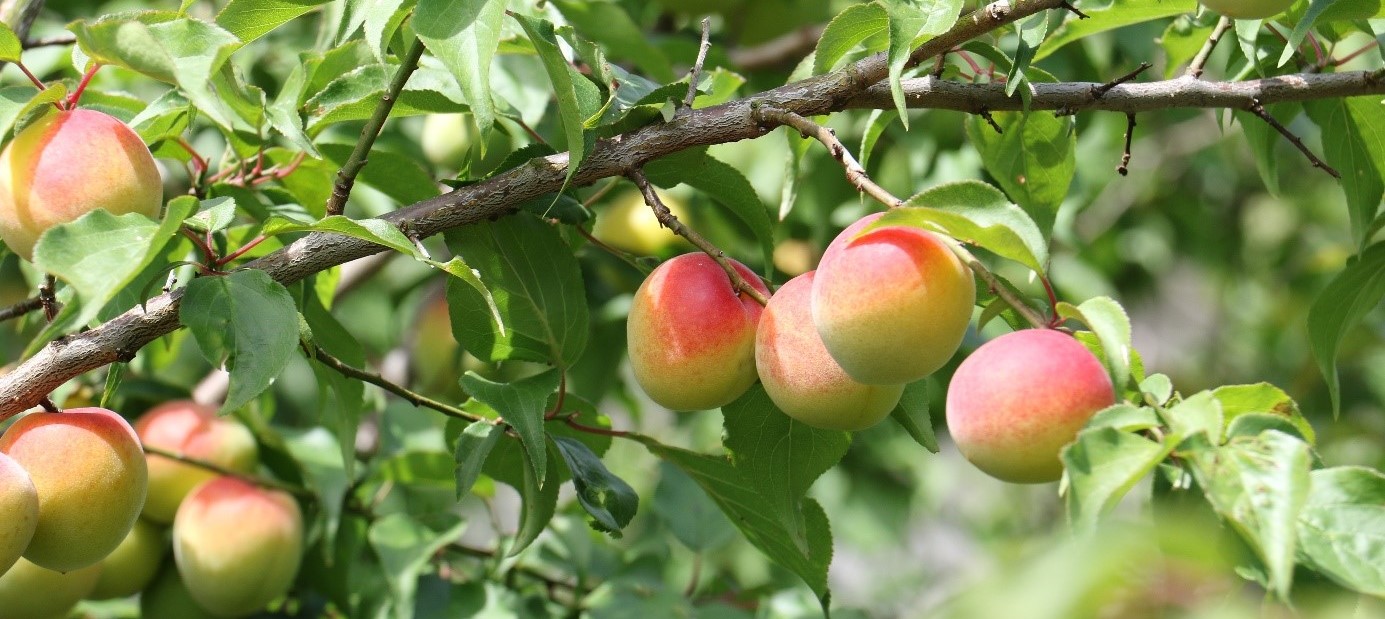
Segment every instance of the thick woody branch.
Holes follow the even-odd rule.
[[[891,208],[903,205],[904,201],[893,195],[870,179],[866,171],[839,140],[834,130],[819,124],[795,113],[770,107],[760,107],[755,110],[756,118],[766,123],[787,126],[801,133],[805,137],[811,137],[822,143],[833,157],[844,167],[846,177],[858,190],[867,194]]]
[[[727,274],[734,291],[738,294],[744,294],[763,306],[767,304],[769,298],[748,282],[734,267],[723,251],[677,219],[663,202],[641,170],[635,169],[627,174],[640,190],[646,202],[650,206],[661,225],[687,240],[693,245],[711,257]]]

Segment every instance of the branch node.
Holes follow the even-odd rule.
[[[39,404],[46,412],[53,413],[57,413],[61,412],[61,409],[55,405],[50,396],[45,396],[40,400]]]
[[[1002,134],[1003,132],[1002,128],[994,118],[989,109],[985,107],[981,107],[978,111],[977,114],[985,120],[994,130],[998,134]]]
[[[1094,100],[1100,99],[1106,95],[1111,89],[1123,83],[1133,80],[1145,71],[1152,67],[1152,64],[1148,62],[1142,62],[1137,68],[1123,75],[1105,83],[1099,86],[1096,86],[1091,89],[1091,95]]]

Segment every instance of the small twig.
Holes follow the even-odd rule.
[[[0,322],[5,321],[25,315],[33,311],[40,309],[44,306],[44,302],[42,298],[36,296],[0,310]]]
[[[1301,139],[1269,114],[1258,100],[1252,100],[1248,110],[1263,120],[1285,137],[1309,159],[1313,166],[1321,169],[1337,179],[1341,178],[1340,172],[1327,164],[1318,157],[1303,143]]]
[[[931,75],[936,79],[941,79],[945,71],[946,65],[946,59],[948,52],[943,53],[938,55],[934,70]]]
[[[362,129],[360,136],[351,154],[339,172],[326,206],[326,214],[331,215],[341,215],[352,190],[357,175],[366,164],[369,153],[392,109],[410,76],[415,70],[425,49],[422,41],[416,39],[401,63],[388,89],[381,97],[371,117]]]
[[[577,225],[572,227],[576,232],[594,246],[625,262],[639,271],[647,273],[648,269],[641,266],[634,255],[606,244],[580,225]],[[558,223],[555,219],[553,223]]]
[[[825,146],[829,152],[845,169],[846,177],[856,188],[889,207],[903,206],[904,202],[874,182],[865,170],[840,141],[833,130],[792,112],[767,106],[756,107],[754,113],[757,122],[785,125],[797,130],[805,137],[815,138]]]
[[[16,62],[15,64],[32,84],[40,91],[46,90],[47,86],[21,62]],[[60,105],[58,109],[62,109]]]
[[[555,403],[552,409],[546,413],[544,419],[549,420],[554,418],[563,411],[563,407],[565,403],[566,391],[566,372],[560,369],[560,378],[557,390],[557,395]]]
[[[983,107],[978,110],[977,114],[991,126],[997,134],[1003,134],[1003,131],[1001,127],[995,119],[989,109]]]
[[[1092,89],[1092,95],[1094,99],[1100,99],[1111,89],[1121,84],[1132,80],[1137,77],[1142,73],[1152,67],[1152,63],[1142,62],[1138,67],[1130,72],[1105,83]]]
[[[694,100],[697,94],[697,87],[710,44],[710,18],[704,17],[701,22],[701,40],[698,54],[689,74],[689,87],[680,112],[691,111]]]
[[[44,409],[45,412],[54,413],[62,412],[61,410],[52,400],[50,396],[44,396],[39,403],[40,407]]]
[[[550,576],[535,568],[521,564],[515,564],[510,570],[538,580],[547,586],[577,591],[578,585]],[[447,544],[446,549],[462,554],[478,558],[493,559],[497,557],[498,551],[472,547],[457,543]]]
[[[989,290],[1005,301],[1022,317],[1035,328],[1046,328],[1050,322],[1042,316],[1020,298],[1014,294],[969,251],[962,246],[960,242],[948,242],[947,244],[960,259],[979,277],[987,284]]]
[[[1327,66],[1338,67],[1354,59],[1376,47],[1379,43],[1373,39],[1369,43],[1357,50],[1347,54],[1342,57],[1329,62]]]
[[[72,44],[76,42],[75,34],[67,33],[45,37],[40,37],[26,40],[23,44],[24,49],[31,49],[40,47],[66,45]]]
[[[614,437],[627,437],[631,435],[630,432],[585,425],[575,420],[576,414],[560,417],[566,424],[576,430],[588,433]]]
[[[60,308],[55,296],[56,284],[56,280],[53,275],[47,274],[40,285],[38,297],[46,320],[50,322],[55,318]]]
[[[214,266],[218,267],[223,266],[247,253],[253,249],[268,238],[263,235],[259,235],[246,243],[236,250],[214,261]]]
[[[1088,19],[1090,16],[1086,14],[1077,8],[1070,2],[1065,1],[1061,3],[1062,8],[1074,14],[1080,19]]]
[[[1124,176],[1128,175],[1128,165],[1131,159],[1131,154],[1133,135],[1134,130],[1136,126],[1136,115],[1133,113],[1127,113],[1127,128],[1125,134],[1124,150],[1121,161],[1116,170],[1120,175]]]
[[[763,306],[767,304],[768,298],[764,293],[750,284],[732,265],[724,252],[677,219],[659,197],[643,172],[639,168],[628,171],[628,175],[641,191],[647,204],[651,207],[656,217],[662,225],[682,237],[707,254],[722,267],[727,274],[734,291],[739,294],[744,294]]]
[[[248,474],[233,470],[208,461],[192,458],[183,454],[144,444],[143,451],[147,454],[163,457],[199,468],[221,475],[235,478],[257,486],[284,491],[294,495],[315,499],[316,495],[311,491],[301,487],[279,481]]]
[[[1195,78],[1200,78],[1204,70],[1207,61],[1221,38],[1232,26],[1232,21],[1229,17],[1221,16],[1218,21],[1208,39],[1190,63],[1185,75]]]
[[[351,366],[334,357],[318,346],[309,347],[305,345],[304,349],[310,357],[346,376],[372,384],[398,396],[416,406],[430,408],[448,416],[475,422],[495,423],[495,421],[481,416],[469,413],[459,408],[440,402],[385,379],[381,375]]]
[[[187,227],[181,227],[180,232],[192,241],[195,246],[201,251],[208,267],[215,266],[219,258],[216,251],[206,239]]]

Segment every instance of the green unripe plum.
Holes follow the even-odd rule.
[[[756,329],[762,310],[755,300],[734,290],[727,274],[714,260],[702,253],[682,254],[664,262],[649,275],[634,295],[627,323],[628,356],[636,380],[649,397],[661,406],[678,411],[706,410],[728,404],[743,394],[756,380],[754,344]],[[768,296],[768,291],[750,269],[732,259],[732,265],[748,283]]]
[[[78,109],[47,114],[20,131],[0,155],[0,239],[22,258],[31,260],[33,248],[41,234],[53,226],[74,220],[94,209],[102,208],[115,215],[138,213],[157,219],[162,202],[163,185],[152,155],[138,134],[114,117],[92,110]]]
[[[598,215],[597,222],[593,229],[593,235],[604,243],[629,252],[642,255],[657,255],[679,244],[682,239],[670,230],[662,226],[639,192],[627,192],[613,200],[605,210]],[[681,200],[660,192],[660,197],[673,215],[681,221],[686,222],[687,213]]]
[[[233,418],[219,416],[215,408],[187,400],[166,402],[149,410],[135,422],[135,430],[144,444],[214,464],[239,473],[252,473],[258,462],[258,451],[253,435],[246,426]],[[147,458],[149,474],[149,492],[142,512],[145,518],[160,524],[171,524],[180,504],[192,489],[216,476],[214,472],[150,453]]]
[[[20,465],[7,455],[0,454],[0,574],[4,574],[20,557],[32,538],[39,518],[39,504],[37,491],[29,475]]]
[[[868,384],[905,384],[924,377],[942,367],[957,351],[969,323],[975,303],[975,285],[971,272],[938,235],[914,227],[892,226],[875,229],[857,238],[858,233],[882,215],[873,213],[850,225],[828,246],[818,268],[812,289],[812,313],[815,326],[830,354],[853,379]]]
[[[421,140],[421,146],[427,159],[440,169],[455,172],[462,168],[472,154],[477,140],[476,130],[472,116],[468,114],[458,113],[454,114],[429,114],[424,119]],[[500,165],[513,147],[510,136],[497,127],[490,132],[486,144],[486,151],[480,159],[472,162],[470,171],[474,174],[487,172]]]
[[[904,385],[873,385],[857,382],[845,373],[827,351],[811,321],[811,290],[815,272],[811,271],[786,282],[769,301],[759,321],[755,346],[758,375],[767,393],[779,409],[794,419],[817,428],[854,431],[873,426],[890,414],[901,398]]]
[[[93,591],[87,598],[95,600],[105,600],[132,596],[147,587],[158,573],[165,551],[164,530],[141,518],[118,547],[102,561],[102,572]]]
[[[140,594],[140,616],[145,619],[167,618],[186,619],[216,619],[216,617],[198,605],[186,588],[175,567],[171,566],[161,573],[151,586]]]
[[[178,570],[193,599],[211,614],[234,617],[254,613],[290,590],[299,567],[303,550],[303,524],[299,505],[285,492],[262,488],[232,477],[219,477],[200,486],[190,494],[179,509],[173,527],[173,549]]]
[[[1116,402],[1112,382],[1100,361],[1072,336],[1050,329],[1031,329],[1006,334],[982,345],[961,363],[950,382],[946,399],[946,416],[949,432],[962,454],[979,469],[999,479],[1016,483],[1045,483],[1061,478],[1060,450],[1073,440],[1094,413]]]
[[[84,568],[62,573],[38,566],[27,560],[22,559],[0,577],[0,615],[5,619],[61,619],[92,591],[102,571],[102,566],[98,563]]]
[[[1251,20],[1268,18],[1284,12],[1293,4],[1293,0],[1200,0],[1201,4],[1210,10],[1230,18]]]
[[[132,529],[146,498],[148,473],[139,439],[130,425],[119,415],[103,408],[78,408],[59,413],[32,413],[16,421],[0,439],[0,452],[9,455],[29,473],[39,497],[39,519],[32,538],[23,556],[41,567],[65,573],[96,564],[113,551]]]

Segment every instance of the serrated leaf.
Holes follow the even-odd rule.
[[[883,33],[889,33],[889,16],[883,6],[877,3],[851,5],[840,13],[829,22],[818,41],[813,62],[813,74],[825,73],[835,69],[839,61],[860,44]]]
[[[1042,275],[1048,258],[1047,245],[1035,222],[1021,209],[1008,201],[1003,193],[987,184],[976,181],[961,181],[936,186],[910,198],[903,208],[892,209],[862,232],[889,225],[906,225],[937,231],[969,244],[979,246],[1000,256],[1020,263]]]
[[[1368,248],[1332,279],[1314,301],[1308,313],[1308,328],[1311,350],[1327,383],[1335,417],[1341,408],[1336,358],[1342,343],[1353,328],[1385,298],[1385,243],[1378,243]]]
[[[1311,486],[1306,503],[1299,515],[1297,526],[1301,553],[1312,568],[1347,588],[1378,597],[1385,597],[1385,474],[1363,467],[1335,467],[1314,471],[1310,474]]]
[[[939,448],[930,417],[927,380],[921,379],[907,384],[899,403],[891,412],[891,418],[904,429],[914,441],[932,453],[939,453]]]
[[[966,122],[967,133],[971,142],[980,154],[985,168],[998,182],[1010,198],[1028,213],[1045,236],[1051,233],[1058,209],[1066,197],[1076,170],[1076,136],[1071,117],[1055,117],[1051,112],[1004,112],[991,115],[1002,131],[998,134],[981,116],[971,115]]]
[[[1329,7],[1340,2],[1340,0],[1310,0],[1306,11],[1298,20],[1288,38],[1284,49],[1277,63],[1277,67],[1283,67],[1295,54],[1319,16]]]
[[[1086,9],[1087,18],[1081,19],[1074,15],[1068,15],[1066,19],[1040,47],[1033,62],[1041,61],[1066,45],[1094,34],[1127,26],[1181,14],[1194,12],[1197,8],[1196,0],[1116,0],[1107,8],[1100,10]]]
[[[1168,401],[1173,393],[1173,388],[1171,380],[1167,375],[1155,373],[1149,376],[1139,384],[1139,390],[1145,395],[1147,399],[1152,399],[1154,405],[1161,405]]]
[[[505,432],[503,425],[480,422],[473,422],[464,429],[459,439],[455,450],[456,468],[456,489],[458,501],[469,494],[481,472],[486,459]]]
[[[1368,241],[1368,231],[1375,220],[1385,191],[1385,107],[1378,96],[1326,99],[1305,104],[1308,115],[1322,131],[1323,154],[1324,160],[1341,174],[1340,183],[1345,194],[1353,239],[1359,247]]]
[[[313,85],[310,81],[305,87],[306,92],[316,93],[301,106],[307,117],[306,130],[311,135],[317,135],[333,124],[367,119],[373,114],[381,97],[398,68],[395,64],[381,63],[361,66],[337,77],[319,91],[312,90]],[[433,113],[453,113],[467,111],[467,107],[460,102],[466,99],[453,77],[445,71],[420,66],[410,77],[391,110],[390,117],[394,118]]]
[[[531,471],[540,485],[545,482],[547,448],[545,441],[544,415],[548,398],[558,386],[560,375],[558,369],[510,383],[495,383],[469,371],[460,378],[460,385],[473,398],[491,407],[515,430],[524,446]]]
[[[560,458],[546,457],[546,466],[543,477],[547,482],[541,482],[530,466],[523,467],[522,482],[519,487],[523,502],[520,518],[519,528],[507,551],[507,556],[514,556],[529,546],[547,526],[555,513],[560,483],[557,462]]]
[[[234,199],[230,197],[221,197],[198,201],[190,196],[181,196],[174,200],[191,199],[198,204],[196,213],[183,220],[183,225],[197,232],[218,232],[230,225],[234,219],[236,211],[236,204]]]
[[[1121,402],[1110,406],[1095,413],[1085,426],[1085,429],[1096,429],[1106,427],[1110,427],[1123,432],[1135,432],[1160,426],[1160,421],[1156,413],[1153,409]]]
[[[950,29],[957,21],[963,4],[962,0],[880,0],[888,14],[889,43],[887,56],[889,62],[888,79],[893,99],[902,123],[908,128],[907,106],[902,89],[901,80],[905,65],[913,49],[929,39]]]
[[[1109,512],[1131,488],[1150,472],[1172,451],[1175,441],[1169,440],[1161,444],[1108,425],[1082,431],[1073,443],[1063,449],[1061,456],[1069,481],[1066,498],[1068,518],[1073,528],[1084,531],[1093,529],[1101,516]]]
[[[592,527],[616,538],[621,538],[621,532],[634,516],[638,508],[638,496],[628,483],[611,473],[602,462],[585,444],[567,437],[553,436],[552,440],[571,471],[578,501],[593,519]]]
[[[242,407],[268,388],[290,360],[299,343],[298,316],[292,297],[284,287],[270,278],[263,270],[245,269],[222,276],[202,277],[193,280],[188,284],[179,309],[179,320],[189,328],[205,358],[215,367],[223,367],[230,372],[230,384],[221,411],[232,411]]]
[[[1066,319],[1076,319],[1086,325],[1098,338],[1104,353],[1103,358],[1112,377],[1113,383],[1118,393],[1124,388],[1131,374],[1131,327],[1129,319],[1124,310],[1117,302],[1107,297],[1094,297],[1077,306],[1066,303],[1059,303],[1057,309],[1060,316]]]
[[[1209,443],[1215,445],[1220,443],[1225,425],[1220,403],[1209,391],[1202,391],[1185,399],[1174,406],[1160,411],[1160,415],[1173,433],[1186,438],[1191,438],[1199,434],[1204,435]]]
[[[412,619],[419,576],[439,550],[458,539],[465,528],[465,521],[452,514],[436,514],[426,522],[406,513],[397,513],[384,516],[371,523],[368,533],[368,539],[384,573],[394,602],[394,618],[399,619]]]
[[[495,120],[495,107],[491,96],[490,71],[493,58],[499,45],[506,3],[500,0],[419,0],[412,22],[420,40],[448,69],[459,83],[482,134],[481,144],[484,150],[485,138],[493,128]]]
[[[599,43],[613,59],[630,61],[643,72],[657,80],[668,82],[675,79],[669,60],[662,50],[646,34],[623,7],[616,3],[569,0],[555,0],[554,4],[563,15],[583,36]]]
[[[586,154],[588,136],[584,129],[585,121],[596,114],[603,107],[597,86],[577,72],[562,54],[551,22],[514,13],[515,19],[521,24],[542,61],[554,90],[569,157],[566,179],[570,181]]]
[[[1280,388],[1265,382],[1255,384],[1222,386],[1212,390],[1212,394],[1220,403],[1225,422],[1229,425],[1242,415],[1261,413],[1279,417],[1296,429],[1295,433],[1304,438],[1310,444],[1315,443],[1315,434],[1310,424],[1303,417],[1296,402]]]
[[[245,43],[249,43],[284,24],[307,13],[328,0],[231,0],[218,13],[215,20],[217,24],[231,33]]]
[[[869,164],[876,144],[888,126],[898,119],[897,112],[890,110],[873,110],[868,117],[859,152],[859,161],[863,169],[869,170]]]

